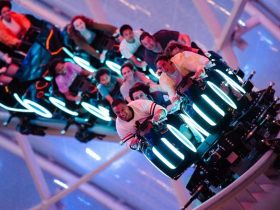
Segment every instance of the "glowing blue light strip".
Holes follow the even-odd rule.
[[[74,56],[72,52],[65,47],[62,48],[65,53],[70,57],[73,58],[73,56]]]
[[[165,158],[154,146],[152,149],[152,150],[155,155],[166,165],[171,169],[175,169],[176,167]]]
[[[184,155],[176,148],[165,138],[161,138],[161,141],[171,150],[181,159],[184,160]]]
[[[53,97],[49,97],[49,101],[55,106],[65,112],[73,116],[78,116],[79,114],[80,113],[71,110],[67,108],[65,102],[62,101],[58,99]]]
[[[238,91],[243,93],[244,95],[246,92],[242,87],[229,77],[221,71],[217,69],[214,70],[221,75],[232,87]]]
[[[105,63],[107,67],[111,69],[111,70],[115,72],[122,77],[121,70],[120,71],[121,67],[119,64],[112,62],[114,61],[106,60]]]
[[[225,116],[225,112],[217,105],[216,104],[216,103],[211,100],[207,95],[203,94],[200,96],[213,107],[220,115]]]
[[[197,151],[195,147],[188,138],[187,138],[177,129],[171,125],[169,124],[167,124],[167,127],[175,137],[187,147],[194,152],[198,152]]]
[[[179,114],[180,118],[187,124],[191,127],[193,127],[203,134],[204,136],[208,137],[210,134],[198,124],[187,114],[186,115],[184,114]]]
[[[96,107],[86,102],[82,102],[81,105],[83,108],[95,116],[103,120],[107,121],[111,121],[111,117],[108,115],[106,114],[108,113],[102,114],[102,111]]]
[[[159,79],[160,78],[159,75],[156,74],[153,69],[149,68],[149,73],[155,77],[155,78]]]
[[[15,93],[13,94],[15,98],[21,105],[37,114],[43,117],[48,118],[52,118],[52,113],[48,110],[39,104],[28,99],[25,99],[23,100],[18,96],[19,95]],[[37,108],[34,108],[35,107]]]
[[[193,108],[206,122],[212,126],[214,126],[217,124],[212,120],[201,110],[199,108],[194,102],[192,106]]]
[[[93,72],[98,71],[93,67],[92,67],[88,61],[80,57],[74,55],[73,58],[73,59],[75,62],[76,63],[84,69],[90,72]]]
[[[4,110],[5,109],[9,111],[20,112],[27,112],[25,113],[29,112],[33,112],[31,110],[25,109],[21,109],[10,107],[7,106],[1,103],[0,104],[0,108],[1,106]]]
[[[207,83],[214,92],[221,98],[229,105],[233,108],[236,109],[237,109],[237,108],[236,104],[232,101],[232,99],[225,94],[222,90],[213,83],[209,81],[207,81]]]

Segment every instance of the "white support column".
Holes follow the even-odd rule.
[[[36,188],[39,194],[39,195],[43,201],[48,199],[51,195],[45,179],[43,175],[42,171],[36,160],[35,155],[31,147],[29,141],[25,138],[27,137],[22,135],[18,133],[16,135],[16,139],[18,143],[18,144],[22,150],[25,161],[32,177]]]
[[[236,1],[231,13],[231,14],[224,27],[223,28],[222,32],[217,41],[215,44],[215,50],[222,50],[225,45],[229,42],[231,42],[231,37],[236,26],[237,21],[244,9],[245,5],[247,2],[247,0],[238,0],[240,1]]]
[[[102,8],[102,3],[101,5],[100,0],[85,0],[85,5],[86,3],[87,8],[89,8],[90,12],[91,12],[93,17],[99,22],[106,23],[108,23],[107,16],[103,9]]]
[[[206,2],[208,1],[202,0],[193,0],[193,3],[196,7],[204,21],[208,28],[208,29],[212,34],[214,38],[215,38],[219,37],[222,32],[222,28],[217,18],[210,7],[209,8],[209,3]]]
[[[114,210],[129,210],[129,208],[125,205],[120,202],[117,201],[117,200],[101,190],[88,183],[83,183],[85,184],[80,185],[78,189],[90,196],[108,208]],[[51,174],[56,177],[60,179],[64,182],[69,185],[76,183],[81,179],[77,176],[66,170],[60,166],[55,164],[44,158],[35,154],[35,158],[43,169]],[[13,153],[23,158],[24,157],[19,147],[8,139],[4,138],[0,135],[0,146]]]
[[[255,16],[259,18],[259,21],[275,36],[280,42],[280,29],[279,25],[277,25],[266,16],[253,5],[253,3],[249,2],[248,2],[245,7],[245,11],[249,13],[251,16]]]
[[[171,180],[171,183],[178,202],[179,203],[179,207],[182,208],[187,202],[191,197],[189,193],[186,189],[185,183],[183,182],[182,178],[177,179],[179,180]]]
[[[94,176],[106,168],[110,165],[115,161],[119,159],[126,154],[129,150],[129,148],[124,148],[119,152],[107,161],[101,165],[96,169],[87,174],[80,178],[80,180],[75,183],[68,188],[58,193],[44,202],[30,209],[33,210],[40,210],[57,202],[75,190],[78,189],[79,186],[87,182]],[[111,208],[111,209],[120,210],[120,208],[116,207],[115,203],[112,203]],[[128,208],[121,208],[124,210],[128,210]]]

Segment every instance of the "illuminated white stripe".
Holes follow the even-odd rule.
[[[180,131],[171,125],[169,124],[167,124],[167,127],[175,137],[187,147],[194,152],[198,152],[197,151],[195,147],[188,138],[183,135]]]
[[[235,89],[238,91],[243,93],[244,94],[247,92],[237,83],[229,77],[224,73],[221,71],[217,69],[215,71],[221,75],[229,84],[230,85]]]
[[[212,120],[201,110],[199,108],[194,102],[192,106],[193,108],[206,122],[212,126],[214,126],[217,124]]]
[[[121,67],[119,64],[112,62],[114,61],[106,60],[105,63],[107,67],[111,69],[111,70],[115,72],[122,77],[121,70],[120,71]]]
[[[200,96],[213,107],[220,115],[225,116],[225,112],[217,105],[216,104],[216,103],[211,100],[207,95],[203,94]]]
[[[92,67],[88,61],[82,58],[77,56],[73,56],[73,61],[74,59],[75,63],[82,67],[84,69],[90,72],[95,72],[98,70],[93,67],[93,65]]]
[[[74,55],[73,54],[70,50],[65,47],[62,48],[63,50],[69,57],[73,58]]]
[[[103,114],[101,110],[94,106],[86,102],[82,102],[81,105],[83,108],[95,116],[103,120],[107,121],[111,121],[111,117],[107,115],[107,113],[104,114],[106,115]]]
[[[29,112],[33,112],[31,110],[25,109],[21,109],[10,107],[7,106],[1,103],[0,104],[0,108],[1,106],[4,110],[5,109],[9,111],[20,112],[27,112],[25,113]]]
[[[165,138],[161,138],[161,141],[170,149],[181,159],[184,160],[184,155],[176,148]]]
[[[37,114],[43,117],[48,118],[52,118],[52,113],[48,110],[39,104],[28,99],[26,99],[22,100],[18,95],[19,94],[15,93],[13,94],[15,98],[21,105]],[[35,107],[37,108],[34,108]]]
[[[66,105],[65,102],[62,101],[58,99],[53,97],[49,97],[49,100],[52,104],[60,109],[65,112],[69,114],[74,116],[78,116],[80,114],[77,112],[73,111],[69,109],[64,105]]]
[[[186,113],[187,114],[179,114],[180,118],[187,124],[191,127],[193,127],[203,134],[204,136],[208,137],[210,134],[197,123]]]
[[[165,158],[154,146],[152,149],[152,150],[155,155],[166,165],[171,169],[175,169],[176,167]]]
[[[155,77],[155,78],[159,79],[160,78],[159,75],[156,74],[153,69],[149,68],[149,73]]]
[[[91,149],[87,147],[86,149],[86,153],[90,156],[96,160],[99,160],[97,161],[101,160],[101,157]]]
[[[207,81],[207,83],[214,92],[229,105],[233,108],[236,109],[237,109],[237,108],[236,104],[232,101],[232,99],[225,94],[222,90],[213,83],[209,81]]]
[[[55,183],[65,189],[68,189],[70,187],[68,185],[57,179],[54,179],[54,183]]]

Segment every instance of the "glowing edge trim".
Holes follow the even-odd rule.
[[[121,72],[120,68],[121,70],[121,66],[118,64],[113,62],[113,61],[108,60],[107,59],[105,63],[108,68],[109,68],[113,71],[117,73],[118,75],[122,76]]]
[[[41,116],[47,118],[52,118],[52,113],[48,110],[39,104],[28,99],[26,99],[22,100],[15,92],[13,95],[18,102],[23,106],[28,109]],[[32,107],[32,105],[37,107],[37,108],[42,111],[39,111],[36,109]]]
[[[201,110],[200,109],[194,102],[192,106],[193,108],[206,122],[212,126],[214,126],[217,124],[212,120]]]
[[[166,165],[171,169],[175,169],[176,167],[165,158],[154,146],[152,149],[152,152]]]
[[[155,78],[159,79],[160,78],[159,75],[156,74],[153,70],[154,69],[149,68],[149,73],[155,77]]]
[[[216,104],[216,103],[211,100],[207,95],[203,94],[200,96],[215,109],[218,113],[224,117],[225,116],[225,112],[217,105]]]
[[[198,152],[197,151],[195,147],[188,138],[185,137],[181,132],[171,125],[169,124],[167,124],[167,127],[175,137],[179,140],[187,147],[194,152]]]
[[[1,106],[4,110],[5,109],[9,111],[22,112],[33,112],[33,111],[26,109],[20,109],[9,107],[1,103],[0,104],[0,108]]]
[[[81,104],[83,108],[95,116],[103,120],[107,121],[111,121],[111,117],[107,115],[103,115],[98,112],[101,112],[101,110],[90,104],[86,102],[82,102]]]
[[[161,141],[170,149],[181,159],[184,160],[184,155],[176,148],[165,138],[161,138]]]
[[[211,134],[209,133],[205,130],[198,124],[187,114],[179,114],[180,118],[187,124],[191,127],[193,126],[196,129],[205,136],[207,137]]]
[[[221,75],[232,87],[238,91],[243,93],[244,94],[247,92],[239,85],[233,80],[225,74],[219,70],[215,69],[215,71]]]
[[[236,109],[237,109],[237,108],[236,104],[232,101],[232,99],[225,94],[222,90],[213,83],[209,81],[207,81],[207,83],[213,91],[229,105],[233,108]]]
[[[77,116],[80,114],[77,112],[73,111],[69,109],[65,106],[65,102],[62,101],[54,97],[49,97],[49,101],[55,106],[65,112],[73,116]]]

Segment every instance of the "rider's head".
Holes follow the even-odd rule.
[[[157,44],[157,42],[155,38],[150,34],[146,32],[143,32],[140,37],[140,41],[143,46],[147,49],[150,50],[154,50],[156,48]]]
[[[133,100],[142,99],[147,99],[145,100],[149,99],[150,92],[149,88],[150,87],[140,82],[136,83],[129,91],[129,95],[132,101]]]
[[[123,38],[128,42],[130,43],[134,42],[134,33],[132,27],[130,25],[124,24],[126,25],[122,25],[120,28],[120,33]]]
[[[175,69],[176,70],[173,64],[170,60],[170,57],[166,55],[159,55],[156,59],[155,63],[158,70],[162,71],[160,72],[169,73],[173,73]]]
[[[11,8],[12,6],[10,1],[4,0],[2,1],[0,1],[0,10],[2,19],[3,19],[9,22],[11,21]]]
[[[96,73],[95,77],[97,82],[101,84],[106,86],[110,84],[111,80],[111,74],[109,70],[105,68],[100,68]]]
[[[121,73],[125,80],[133,80],[134,78],[134,66],[130,63],[128,62],[124,64],[121,67]]]
[[[126,102],[120,99],[116,99],[112,102],[111,106],[114,112],[119,119],[126,121],[130,121],[132,119],[133,115],[133,110],[131,110],[131,109],[126,103]]]

